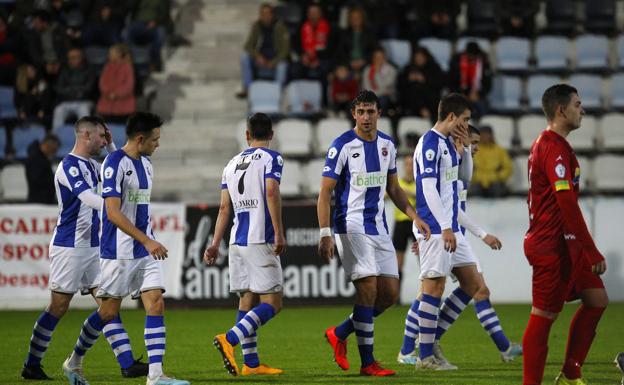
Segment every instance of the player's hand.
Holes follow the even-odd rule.
[[[607,266],[606,267],[606,262],[607,261],[603,260],[597,263],[592,266],[592,272],[597,275],[601,275],[606,272]]]
[[[455,252],[456,248],[456,238],[452,230],[450,229],[445,229],[443,230],[442,231],[442,239],[444,243],[444,249],[449,252]]]
[[[169,256],[167,255],[168,251],[165,246],[158,242],[149,238],[144,244],[144,246],[149,253],[154,259],[159,260],[163,260]]]
[[[205,250],[203,258],[205,263],[209,266],[213,266],[215,263],[218,257],[219,251],[219,247],[214,245],[209,247]]]
[[[451,136],[454,138],[459,139],[464,146],[466,146],[470,145],[470,136],[468,130],[468,126],[464,124],[460,124],[455,127],[451,130]]]
[[[411,250],[415,255],[419,255],[419,249],[418,240],[415,240],[412,244]]]
[[[334,242],[332,236],[326,236],[320,238],[318,250],[319,255],[323,260],[328,265],[333,257],[334,253]]]
[[[286,240],[283,234],[276,234],[275,236],[274,245],[274,249],[273,251],[275,255],[280,255],[284,253],[286,249],[287,245]]]
[[[426,240],[429,240],[431,233],[429,225],[425,222],[419,217],[414,221],[414,223],[418,230],[420,234],[424,236]]]
[[[500,240],[495,236],[491,234],[487,234],[483,239],[483,242],[487,244],[490,248],[494,250],[498,250],[502,249],[502,244]]]

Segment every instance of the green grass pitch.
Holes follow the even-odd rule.
[[[351,310],[347,307],[335,307],[287,308],[259,332],[259,353],[262,362],[285,369],[286,373],[278,377],[232,377],[223,369],[220,356],[211,344],[213,336],[230,328],[235,318],[235,310],[168,310],[165,318],[167,329],[167,352],[165,358],[165,372],[195,384],[395,384],[496,385],[521,383],[522,369],[521,359],[507,364],[502,363],[492,342],[482,329],[471,305],[442,340],[446,356],[461,369],[454,372],[416,372],[412,367],[396,364],[396,356],[401,344],[406,307],[394,307],[377,319],[375,326],[375,355],[386,367],[397,370],[397,375],[390,378],[367,378],[358,376],[359,360],[354,336],[350,336],[348,350],[352,369],[344,373],[332,362],[330,349],[323,337],[324,328],[341,321]],[[619,384],[620,376],[612,361],[617,352],[624,350],[624,304],[611,304],[604,315],[584,369],[584,376],[590,384]],[[0,311],[1,346],[0,361],[0,384],[14,384],[37,383],[24,381],[19,374],[26,354],[29,337],[38,312]],[[55,380],[40,384],[67,384],[61,370],[62,361],[71,350],[78,335],[80,326],[89,311],[70,311],[57,327],[51,344],[43,363],[45,371]],[[85,358],[85,375],[91,384],[145,384],[145,379],[125,379],[121,377],[116,361],[106,341],[102,336]],[[562,362],[568,326],[576,305],[568,305],[551,331],[550,348],[545,375],[544,384],[552,384]],[[511,340],[519,342],[528,318],[529,305],[498,305],[496,308],[505,331]],[[121,313],[136,355],[146,355],[142,336],[144,312],[133,310]]]

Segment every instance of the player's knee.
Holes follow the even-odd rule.
[[[473,296],[473,298],[475,302],[482,301],[490,298],[490,293],[489,288],[485,285],[480,285],[477,290]]]
[[[111,321],[117,316],[118,312],[112,309],[108,309],[100,307],[98,311],[98,313],[104,324],[105,324]]]
[[[52,315],[57,318],[61,318],[67,311],[69,306],[69,302],[65,303],[66,302],[51,302],[49,306],[47,311]]]
[[[150,315],[163,315],[164,313],[165,306],[164,299],[162,295],[160,295],[152,300],[149,305],[147,312]]]

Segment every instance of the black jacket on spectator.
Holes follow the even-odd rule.
[[[34,65],[40,70],[44,70],[46,62],[43,51],[42,35],[35,30],[24,28],[23,34],[24,33],[26,57],[25,61]],[[62,29],[55,26],[50,26],[52,35],[52,43],[58,62],[62,63],[65,58],[67,43],[67,39]]]
[[[92,100],[96,78],[94,72],[85,62],[81,67],[77,69],[66,67],[62,70],[55,85],[55,89],[57,96],[57,102],[84,100]]]
[[[56,204],[56,196],[54,182],[54,175],[51,162],[44,154],[41,150],[39,141],[33,141],[28,148],[28,156],[25,162],[27,183],[28,183],[28,196],[27,201],[30,203]]]
[[[338,58],[337,62],[344,62],[348,63],[352,60],[351,53],[354,46],[353,31],[350,29],[345,29],[340,31],[338,47],[337,48],[336,54]],[[365,28],[361,33],[361,44],[363,51],[365,61],[369,62],[373,51],[377,45],[377,41],[375,35],[371,29]]]
[[[532,37],[535,33],[535,17],[539,10],[539,0],[501,0],[499,8],[501,12],[500,17],[504,35],[509,35],[527,37]],[[515,17],[522,21],[520,25],[514,25],[512,22],[512,17]]]
[[[434,118],[437,113],[437,106],[439,102],[442,89],[445,85],[444,83],[445,77],[440,67],[434,59],[428,54],[427,63],[423,66],[419,66],[412,62],[403,69],[399,75],[397,85],[397,89],[399,97],[399,101],[404,115],[421,116],[420,112],[422,108],[427,108]],[[410,79],[410,74],[419,73],[424,77],[424,81],[419,81]]]

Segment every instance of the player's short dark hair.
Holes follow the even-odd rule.
[[[247,123],[247,128],[249,132],[252,139],[263,140],[270,139],[273,132],[272,126],[272,122],[269,116],[264,113],[259,112],[253,114],[248,118]]]
[[[159,116],[155,114],[147,112],[136,112],[129,117],[127,122],[126,129],[126,134],[129,139],[133,138],[137,135],[143,133],[151,135],[151,133],[154,129],[162,126],[163,122]]]
[[[89,116],[84,116],[79,119],[78,120],[75,124],[74,128],[76,133],[78,132],[81,126],[85,124],[89,124],[93,126],[102,125],[100,126],[106,127],[105,121],[100,117],[99,116],[87,115]]]
[[[469,133],[471,134],[475,134],[480,135],[481,133],[481,132],[478,128],[474,126],[469,124]]]
[[[379,100],[377,96],[373,91],[369,90],[361,90],[358,94],[353,100],[350,108],[353,112],[358,104],[375,104],[378,109],[380,109],[380,104]]]
[[[567,84],[556,84],[546,89],[542,97],[542,108],[545,115],[548,120],[551,121],[555,118],[557,109],[561,106],[567,106],[571,100],[571,94],[579,94],[576,88]]]
[[[443,97],[440,101],[438,105],[438,120],[442,121],[446,119],[450,113],[454,113],[457,117],[467,110],[471,110],[471,106],[469,101],[463,94],[455,93],[449,93]]]

